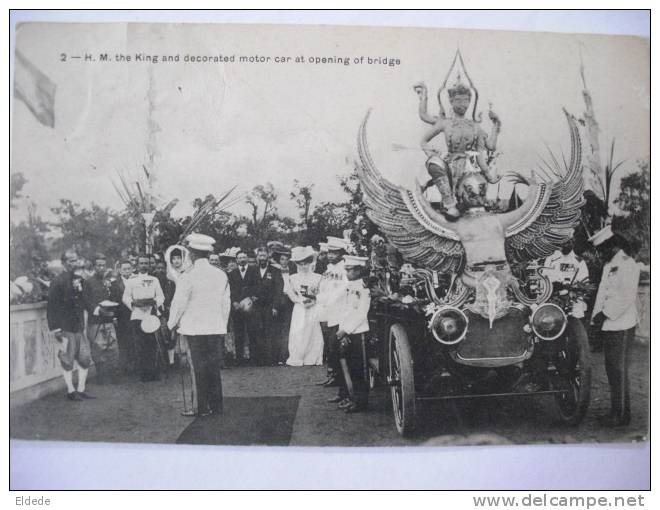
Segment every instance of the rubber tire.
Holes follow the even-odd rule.
[[[369,365],[367,371],[368,369],[368,382],[369,390],[371,391],[375,389],[377,387],[378,383],[378,375],[375,369],[370,365]]]
[[[578,395],[574,398],[575,404],[568,409],[564,404],[562,395],[555,395],[555,403],[561,421],[567,425],[576,426],[580,424],[587,412],[590,401],[591,379],[591,368],[589,352],[588,337],[583,325],[579,320],[569,316],[566,332],[566,340],[569,346],[572,344],[578,347],[577,363],[581,368],[580,383],[579,388],[573,390]],[[573,382],[571,387],[576,388]]]
[[[401,324],[394,324],[390,327],[389,338],[389,375],[392,380],[395,376],[395,369],[398,361],[398,368],[400,384],[391,386],[391,396],[396,428],[401,436],[410,436],[414,432],[416,419],[416,408],[414,378],[413,359],[407,332]]]

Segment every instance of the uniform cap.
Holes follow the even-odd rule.
[[[366,263],[368,259],[367,257],[363,257],[351,255],[344,255],[344,267],[353,267],[358,266],[362,267],[366,266]]]
[[[347,243],[345,239],[336,237],[327,237],[327,246],[328,250],[347,250]]]
[[[202,251],[213,252],[213,246],[216,240],[209,236],[202,234],[196,233],[192,233],[186,237],[186,243],[189,248],[196,250]]]

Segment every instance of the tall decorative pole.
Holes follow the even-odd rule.
[[[156,135],[161,129],[154,119],[155,107],[155,91],[154,66],[148,67],[148,79],[147,102],[148,106],[147,117],[147,139],[146,143],[147,161],[146,165],[142,166],[147,179],[144,197],[142,217],[145,223],[145,251],[149,254],[153,253],[153,223],[156,205],[154,201],[155,194],[154,187],[156,179],[156,174],[154,166],[155,159],[158,154]]]
[[[142,213],[141,215],[145,223],[145,253],[149,254],[153,253],[153,233],[152,226],[155,215],[154,211],[147,213]]]
[[[156,99],[154,72],[154,66],[148,67],[148,75],[149,79],[147,97],[148,108],[147,115],[147,141],[146,145],[147,155],[147,162],[145,170],[147,172],[149,191],[151,191],[156,179],[155,170],[155,160],[159,154],[157,143],[156,134],[161,131],[159,124],[155,121]]]
[[[586,82],[582,57],[581,47],[580,50],[580,73],[583,85],[583,89],[582,93],[586,108],[584,114],[585,130],[586,136],[590,149],[586,151],[583,167],[583,176],[585,189],[592,190],[600,199],[605,199],[606,192],[603,186],[605,179],[604,171],[601,163],[599,141],[599,134],[600,130],[594,114],[592,96],[588,89]]]

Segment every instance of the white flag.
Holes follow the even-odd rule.
[[[49,127],[54,127],[54,101],[56,86],[48,77],[18,51],[16,51],[14,85],[14,96],[24,102],[28,108],[41,123]]]

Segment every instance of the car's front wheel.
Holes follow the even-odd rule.
[[[587,334],[581,322],[577,319],[569,317],[566,330],[566,337],[562,339],[564,343],[563,347],[559,352],[559,357],[557,361],[559,373],[559,383],[555,389],[564,389],[563,393],[554,395],[560,419],[568,425],[578,425],[585,416],[590,402],[591,374]]]
[[[416,411],[412,353],[406,330],[401,324],[395,324],[390,327],[389,342],[389,368],[388,381],[391,387],[391,395],[396,428],[401,436],[409,436],[415,429],[415,415]]]

